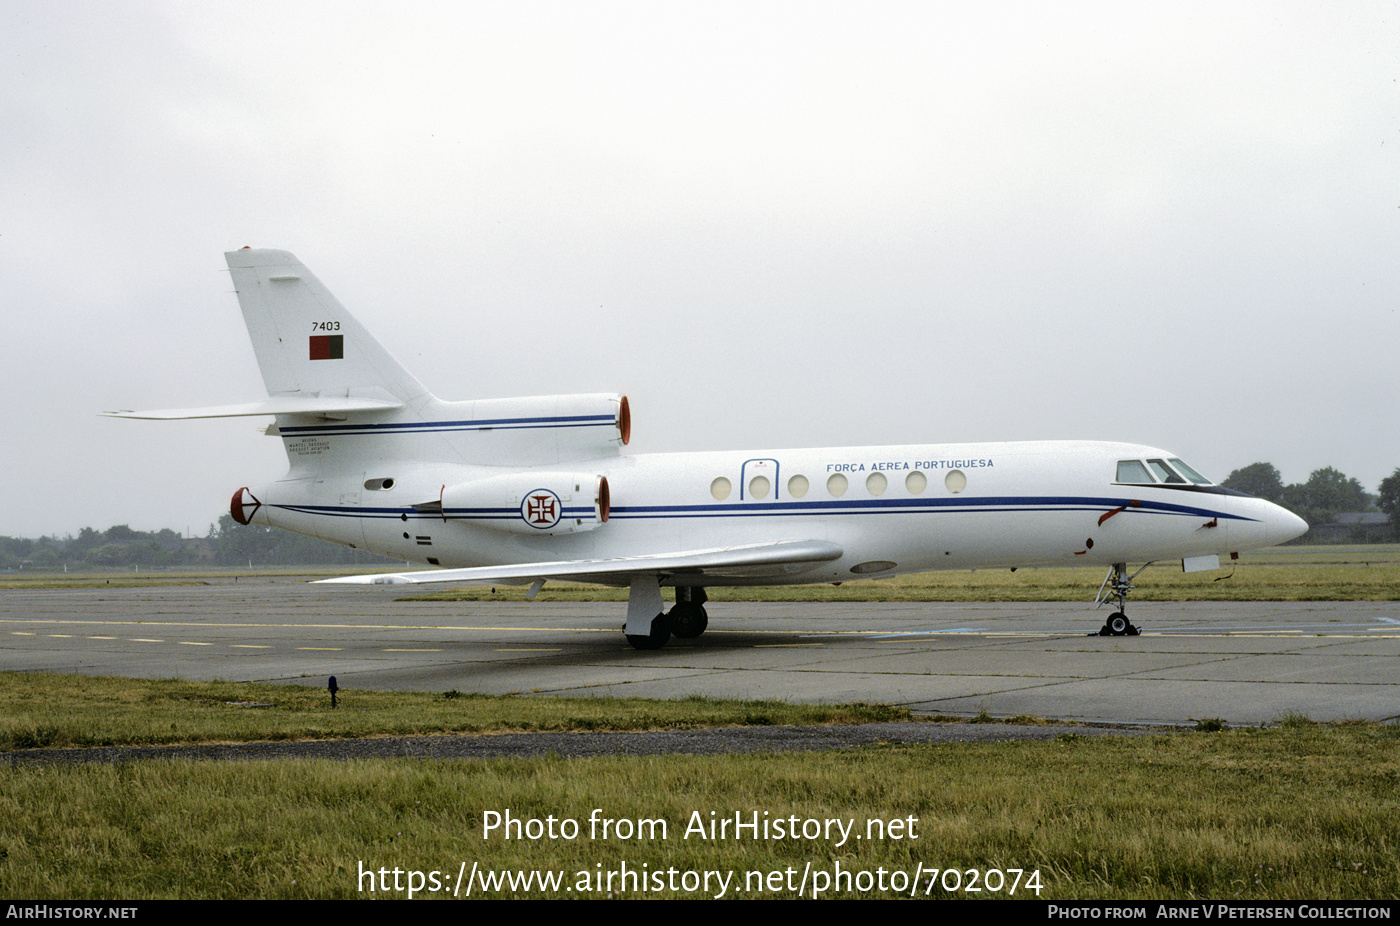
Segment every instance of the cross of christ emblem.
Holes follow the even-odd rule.
[[[551,491],[529,495],[526,500],[526,506],[525,517],[527,522],[535,526],[552,526],[559,518],[559,499]]]

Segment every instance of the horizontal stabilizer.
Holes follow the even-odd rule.
[[[123,418],[161,420],[256,416],[287,414],[311,414],[337,418],[353,412],[386,411],[403,407],[402,403],[395,400],[340,396],[280,396],[254,402],[221,406],[136,411],[126,410],[103,412],[106,416]]]
[[[838,544],[812,540],[745,545],[732,547],[608,559],[534,563],[345,577],[323,580],[319,584],[348,584],[387,585],[433,583],[479,584],[493,582],[511,583],[523,580],[568,579],[605,584],[625,584],[631,576],[691,574],[696,576],[735,578],[776,576],[798,574],[818,564],[839,559],[844,551]]]

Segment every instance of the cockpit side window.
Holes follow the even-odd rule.
[[[1179,475],[1168,466],[1164,460],[1158,459],[1149,459],[1147,463],[1157,477],[1159,481],[1169,484],[1183,484],[1187,481]]]
[[[1116,482],[1131,484],[1153,484],[1154,481],[1143,463],[1138,460],[1119,460],[1117,466]]]
[[[1200,485],[1210,485],[1211,482],[1188,465],[1178,458],[1170,458],[1169,461],[1176,470],[1184,475],[1194,483]]]

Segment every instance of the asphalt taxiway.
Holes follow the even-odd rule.
[[[479,603],[395,601],[403,589],[311,585],[297,578],[244,578],[197,586],[0,590],[0,667],[10,670],[74,672],[135,677],[253,680],[324,686],[332,674],[348,698],[355,688],[669,698],[689,696],[883,702],[949,715],[1031,716],[1093,722],[1182,724],[1208,717],[1252,725],[1301,714],[1315,720],[1393,720],[1400,716],[1400,602],[1212,603],[1133,603],[1129,613],[1144,631],[1137,637],[1091,637],[1105,615],[1085,604],[1001,603],[709,603],[710,628],[703,637],[649,652],[633,650],[621,636],[624,603],[488,602]]]

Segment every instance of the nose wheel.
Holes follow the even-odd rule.
[[[1124,613],[1118,612],[1108,618],[1103,627],[1099,630],[1098,635],[1103,636],[1134,636],[1139,634],[1139,629],[1131,623]]]
[[[1135,636],[1141,632],[1127,617],[1125,612],[1128,593],[1133,587],[1132,580],[1151,563],[1146,564],[1130,576],[1127,573],[1127,563],[1118,563],[1111,566],[1096,598],[1096,607],[1100,607],[1111,600],[1116,600],[1117,611],[1108,618],[1097,634],[1101,636]]]

